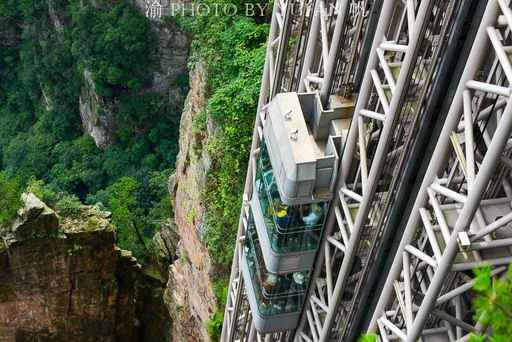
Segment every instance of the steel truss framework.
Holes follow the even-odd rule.
[[[470,291],[474,282],[471,269],[486,264],[491,265],[493,276],[499,277],[511,261],[512,231],[508,224],[512,221],[511,200],[512,192],[509,184],[512,122],[512,102],[511,98],[512,66],[509,58],[511,49],[512,12],[507,0],[489,0],[461,79],[411,213],[402,239],[370,325],[370,330],[378,333],[380,341],[401,340],[408,341],[427,340],[433,336],[449,341],[466,341],[471,332],[483,332],[486,328],[470,315]]]
[[[253,179],[255,175],[254,166],[254,155],[257,154],[260,143],[260,137],[262,126],[260,119],[261,115],[256,116],[251,149],[251,157],[247,172],[246,181],[234,255],[231,272],[228,294],[221,337],[221,341],[260,341],[262,337],[254,328],[252,321],[252,316],[246,296],[241,271],[243,252],[243,246],[247,225],[249,200],[252,193]],[[289,48],[290,32],[295,31],[304,32],[304,27],[297,29],[297,20],[294,19],[295,15],[294,8],[295,4],[294,0],[274,1],[273,12],[268,41],[261,88],[257,112],[260,113],[264,110],[265,106],[275,94],[281,91],[283,86],[293,84],[293,75],[297,62],[297,58],[300,54],[301,38],[299,37],[298,42],[293,48]],[[287,335],[285,333],[269,334],[263,337],[266,342],[278,340]],[[295,53],[295,61],[292,66],[288,63],[289,57]],[[304,7],[307,12],[307,4]],[[303,11],[302,15],[307,14]]]
[[[380,244],[384,227],[391,207],[395,200],[396,190],[405,169],[398,166],[406,164],[411,147],[411,139],[423,114],[427,99],[430,94],[432,81],[439,69],[439,60],[453,25],[456,1],[434,1],[408,2],[388,0],[384,2],[363,82],[357,101],[352,124],[344,151],[339,182],[339,190],[331,208],[332,216],[326,226],[325,242],[317,258],[316,272],[309,299],[296,339],[307,341],[346,340],[361,298],[360,294]]]
[[[318,91],[325,105],[327,104],[328,96],[333,93],[341,93],[346,96],[351,95],[356,67],[360,59],[361,46],[365,32],[369,10],[373,4],[372,0],[347,1],[325,0],[316,0],[307,43],[298,87],[298,92],[307,92]]]
[[[259,149],[267,104],[275,94],[284,91],[319,91],[325,106],[331,93],[350,95],[355,72],[366,61],[359,57],[368,22],[367,13],[374,1],[348,0],[275,1],[249,165],[221,341],[309,341],[346,340],[360,302],[361,292],[380,245],[390,212],[411,151],[412,144],[438,72],[442,55],[453,29],[459,1],[427,0],[384,0],[349,133],[344,149],[335,196],[330,209],[317,258],[305,308],[297,331],[289,331],[261,336],[254,328],[240,270],[244,238],[255,172],[255,162]],[[489,74],[488,85],[481,81],[463,83],[455,98],[459,108],[451,109],[440,140],[445,144],[437,148],[419,196],[372,322],[371,329],[379,329],[382,340],[407,337],[409,342],[415,340],[426,322],[430,333],[441,331],[435,325],[458,336],[470,330],[468,325],[462,325],[463,300],[445,297],[447,293],[460,297],[471,286],[462,275],[451,277],[449,283],[454,292],[444,292],[442,311],[430,311],[444,276],[435,276],[441,271],[448,272],[441,262],[449,259],[450,248],[457,248],[457,237],[468,245],[463,255],[470,255],[476,260],[460,264],[460,273],[486,259],[486,251],[512,245],[510,240],[490,241],[488,236],[512,220],[511,213],[488,225],[488,214],[479,209],[471,228],[478,224],[485,234],[459,236],[463,223],[443,225],[439,216],[446,210],[460,214],[470,212],[466,207],[476,196],[477,185],[484,188],[486,200],[509,193],[508,169],[500,166],[499,175],[481,186],[484,163],[500,129],[508,107],[508,85],[512,72],[507,55],[511,49],[503,45],[509,34],[506,25],[512,17],[507,10],[491,19],[496,2],[491,0],[483,22],[497,21],[498,26],[486,36],[480,31],[474,44],[479,44],[480,52],[473,51],[462,79],[468,81],[479,71],[473,64],[483,59],[484,37],[492,42],[497,58],[494,64],[481,69]],[[474,124],[459,123],[458,114],[463,103]],[[453,156],[437,160],[447,154],[448,142],[454,143]],[[491,260],[502,264],[511,259],[506,257]],[[507,153],[502,159],[509,168],[511,163]],[[444,240],[433,243],[432,233]],[[418,228],[420,216],[426,223]],[[402,270],[402,262],[409,266]],[[487,93],[495,94],[492,100]],[[507,5],[500,0],[500,7]]]
[[[359,41],[363,34],[370,1],[352,0],[338,0],[335,4],[327,3],[322,0],[290,0],[286,1],[275,1],[270,30],[265,63],[251,150],[251,157],[248,170],[233,262],[221,340],[226,341],[275,341],[289,339],[292,332],[284,332],[262,336],[254,329],[249,306],[244,291],[243,279],[240,269],[245,231],[247,225],[248,211],[255,172],[255,157],[259,151],[265,107],[275,94],[285,91],[297,91],[313,66],[318,67],[322,75],[330,80],[320,82],[334,92],[335,84],[339,87],[347,85],[353,78],[344,81],[337,70],[355,70],[354,63],[361,47],[359,43],[340,46],[342,39]],[[318,26],[310,27],[320,8],[329,8],[327,16],[317,17]],[[322,55],[307,53],[316,50],[310,47],[322,43]],[[324,70],[324,57],[330,61],[330,67]],[[345,55],[344,59],[336,58],[339,51]],[[303,72],[305,62],[308,66],[308,72]],[[362,10],[354,12],[353,8],[361,8]],[[322,40],[318,39],[320,29]],[[345,16],[351,20],[344,21]],[[324,5],[318,5],[321,1]],[[307,58],[311,59],[306,63]]]
[[[268,55],[269,61],[269,84],[274,93],[293,91],[303,92],[318,91],[326,104],[329,95],[335,93],[350,96],[354,86],[354,80],[357,64],[365,61],[360,58],[363,38],[366,33],[368,21],[368,15],[375,0],[289,0],[278,2],[273,15],[276,25],[275,30],[270,33],[269,42],[270,50]],[[266,102],[274,95],[270,90],[269,95]]]

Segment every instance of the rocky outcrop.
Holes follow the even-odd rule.
[[[155,92],[162,95],[172,109],[177,113],[181,112],[188,88],[188,72],[187,63],[190,40],[184,31],[175,24],[171,18],[166,18],[162,20],[152,20],[151,25],[156,37],[157,43],[153,52],[151,71],[151,82],[140,93]],[[80,113],[84,130],[93,138],[97,146],[101,148],[108,147],[115,139],[116,123],[114,114],[117,110],[117,105],[115,101],[108,102],[97,94],[90,72],[84,70],[83,84],[80,99]],[[146,11],[145,2],[137,0],[133,3],[138,6],[143,15]]]
[[[165,95],[171,107],[180,112],[183,110],[183,105],[188,89],[188,69],[187,65],[190,39],[184,31],[178,27],[171,17],[167,17],[161,20],[151,20],[152,26],[155,33],[157,40],[156,48],[154,54],[154,59],[152,70],[152,82],[149,90]],[[145,12],[144,6],[141,6],[141,12]]]
[[[0,341],[109,341],[168,341],[169,319],[162,303],[162,284],[156,279],[145,274],[131,253],[118,249],[115,244],[115,230],[110,221],[109,214],[101,211],[96,207],[84,206],[77,216],[62,218],[33,195],[24,195],[25,206],[16,222],[2,234],[4,243],[0,250]]]
[[[98,95],[90,70],[85,69],[83,73],[83,81],[84,83],[79,100],[79,110],[84,130],[92,137],[99,148],[104,148],[110,145],[114,138],[115,128],[115,120],[110,105],[107,105],[102,97]]]
[[[208,154],[205,148],[209,133],[198,131],[194,124],[195,119],[204,109],[206,101],[205,94],[205,76],[202,68],[199,64],[191,73],[190,82],[190,91],[185,102],[185,107],[181,118],[179,143],[180,149],[177,161],[176,172],[170,183],[170,190],[174,199],[174,210],[176,227],[180,240],[178,244],[178,259],[170,266],[169,279],[166,295],[166,300],[174,323],[172,333],[174,341],[210,341],[206,328],[206,322],[211,316],[215,309],[216,301],[212,286],[212,264],[206,248],[200,240],[200,234],[203,224],[204,204],[201,199],[201,194],[205,186],[207,173],[210,165]]]
[[[56,213],[34,195],[30,193],[23,195],[23,200],[25,204],[25,208],[21,209],[18,217],[8,233],[4,235],[4,240],[10,243],[35,238],[45,238],[56,234],[59,230],[59,221]]]

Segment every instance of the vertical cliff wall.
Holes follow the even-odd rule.
[[[146,276],[130,253],[117,248],[115,244],[115,229],[110,222],[108,213],[100,211],[97,207],[84,206],[76,217],[62,218],[33,195],[24,196],[26,205],[16,223],[7,230],[2,230],[3,243],[0,248],[0,341],[128,341],[168,341],[169,319],[166,315],[161,298],[155,297],[156,281]]]
[[[150,69],[151,79],[140,92],[140,94],[150,92],[159,94],[167,102],[169,110],[178,113],[182,110],[187,91],[186,82],[188,70],[187,63],[190,40],[184,31],[168,18],[160,20],[153,18],[151,22],[151,27],[156,39],[153,51],[148,51],[152,58]],[[115,134],[118,124],[115,118],[115,114],[118,109],[118,102],[99,96],[89,71],[85,70],[83,74],[82,87],[80,98],[80,114],[84,130],[94,139],[97,146],[103,149],[115,141]],[[131,2],[137,6],[143,15],[146,11],[146,2],[141,0],[135,0]],[[56,27],[58,22],[54,21]]]
[[[212,264],[205,246],[201,243],[200,236],[203,223],[204,205],[201,194],[205,187],[206,177],[210,163],[208,154],[205,147],[209,137],[213,135],[215,130],[212,124],[208,124],[208,132],[197,130],[195,122],[204,109],[206,101],[205,94],[205,77],[202,66],[198,64],[190,74],[190,90],[186,99],[180,126],[179,154],[177,159],[176,172],[172,177],[170,186],[171,195],[174,199],[175,225],[180,238],[177,253],[179,258],[170,266],[169,281],[166,296],[170,312],[173,317],[173,329],[172,333],[174,341],[210,341],[205,324],[215,310],[216,301],[212,286]]]

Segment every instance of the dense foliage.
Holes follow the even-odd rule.
[[[489,335],[487,339],[485,336],[472,336],[470,340],[472,342],[488,341],[495,342],[501,342],[510,341],[512,334],[512,264],[506,275],[501,279],[496,279],[491,276],[491,267],[486,267],[481,269],[475,270],[476,280],[473,288],[477,294],[476,298],[473,302],[473,306],[475,310],[475,320],[481,322],[484,326],[488,327]]]
[[[0,172],[0,229],[5,225],[9,223],[16,215],[17,211],[21,206],[21,189],[18,183],[14,180],[8,178],[5,174]]]
[[[205,132],[207,120],[212,120],[218,129],[216,135],[208,137],[208,145],[203,147],[207,149],[213,163],[207,177],[207,185],[202,198],[206,206],[205,224],[206,230],[203,237],[213,261],[223,272],[218,273],[214,283],[214,287],[218,302],[217,310],[206,324],[211,340],[219,340],[223,321],[225,301],[227,294],[227,279],[229,267],[232,260],[246,174],[254,121],[258,100],[265,54],[265,44],[268,34],[268,25],[262,23],[264,18],[246,17],[244,11],[245,5],[251,1],[228,0],[224,1],[201,0],[197,2],[209,5],[216,3],[237,6],[239,15],[228,16],[224,15],[195,16],[191,18],[181,18],[180,23],[193,34],[191,63],[200,62],[205,66],[207,74],[208,100],[205,112],[197,115],[194,124],[196,131]]]
[[[236,235],[250,147],[254,120],[258,100],[265,53],[265,44],[268,33],[268,25],[259,23],[260,18],[251,18],[244,15],[245,4],[250,1],[222,1],[221,3],[238,5],[240,15],[228,16],[224,15],[196,16],[191,20],[182,20],[183,25],[194,34],[192,61],[201,61],[206,67],[209,93],[209,98],[205,115],[218,125],[219,133],[209,139],[207,148],[213,162],[204,194],[204,201],[207,205],[205,241],[213,260],[217,265],[227,269],[231,262],[234,249],[234,239]],[[204,117],[198,116],[199,125],[205,125]],[[201,3],[212,4],[213,0],[202,0]]]
[[[359,337],[358,342],[377,342],[377,335],[373,334],[364,334]]]
[[[169,215],[169,202],[165,191],[169,169],[173,168],[177,151],[177,138],[179,115],[168,103],[164,96],[147,90],[151,76],[152,52],[155,46],[155,38],[148,19],[129,2],[61,0],[46,1],[26,0],[9,0],[0,2],[0,169],[9,177],[17,177],[23,186],[29,185],[42,194],[55,207],[72,209],[77,203],[101,203],[113,212],[113,217],[119,227],[120,247],[132,250],[139,258],[144,255],[145,246],[158,228],[158,222]],[[97,92],[101,96],[105,108],[99,109],[112,112],[116,122],[115,142],[104,150],[97,148],[92,138],[83,134],[79,110],[79,99],[85,83],[85,72],[90,74]],[[126,203],[119,203],[121,194]]]

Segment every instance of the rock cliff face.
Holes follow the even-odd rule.
[[[33,195],[24,195],[25,206],[18,220],[10,229],[2,231],[3,244],[0,248],[0,341],[129,341],[169,341],[168,317],[162,316],[165,312],[162,302],[154,292],[156,281],[145,276],[137,262],[130,254],[115,247],[115,230],[109,219],[109,214],[101,211],[97,207],[84,206],[76,217],[62,218]]]
[[[79,98],[79,109],[83,127],[85,132],[89,134],[94,140],[96,144],[99,148],[104,148],[110,145],[113,140],[115,131],[115,120],[111,109],[114,104],[107,104],[102,97],[98,95],[90,71],[86,69],[83,74],[83,84],[80,97]]]
[[[171,108],[180,114],[187,89],[186,85],[188,72],[187,62],[190,40],[186,33],[170,20],[151,20],[152,28],[155,32],[157,44],[153,53],[153,64],[151,68],[151,84],[145,87],[141,92],[155,92],[164,96]],[[83,80],[83,84],[80,99],[80,114],[84,130],[94,139],[97,147],[104,148],[114,142],[116,127],[115,115],[117,104],[113,102],[107,102],[97,93],[89,71],[85,70]],[[144,1],[136,0],[134,4],[139,7],[141,13],[145,14],[146,8]],[[59,23],[54,20],[54,24],[58,27]]]
[[[176,174],[172,177],[170,189],[174,200],[175,221],[180,240],[178,244],[178,259],[171,265],[166,297],[170,312],[173,317],[173,329],[172,333],[174,341],[210,341],[206,327],[206,322],[215,310],[216,301],[212,286],[212,266],[206,247],[201,243],[200,238],[204,205],[201,200],[201,193],[205,186],[206,178],[210,163],[208,154],[205,148],[208,137],[214,134],[213,124],[209,124],[209,132],[199,132],[194,127],[194,120],[204,109],[206,101],[205,96],[205,82],[203,68],[199,65],[191,72],[190,81],[190,91],[186,100],[180,126],[180,148],[176,168]]]

